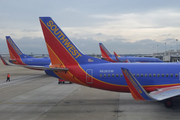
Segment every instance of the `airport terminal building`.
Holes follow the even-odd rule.
[[[180,61],[180,50],[175,51],[173,50],[169,50],[169,51],[158,53],[153,53],[153,57],[159,58],[160,59],[166,62],[175,62]]]

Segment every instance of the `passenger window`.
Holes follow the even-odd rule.
[[[166,74],[166,77],[170,76],[168,75],[170,74]]]
[[[104,74],[104,77],[106,77],[106,74]]]
[[[102,77],[102,74],[100,74],[100,77]]]
[[[114,74],[112,74],[112,77],[114,77]]]
[[[147,77],[147,74],[145,74],[145,77]]]
[[[178,74],[175,74],[176,77],[178,77]]]
[[[149,77],[152,77],[151,73],[150,75],[149,73]]]
[[[157,74],[157,77],[160,77],[160,74]]]
[[[108,77],[110,77],[110,74],[108,74]]]
[[[153,74],[153,77],[156,77],[156,74]]]
[[[163,77],[164,77],[164,74],[160,75]]]
[[[143,74],[141,74],[141,77],[143,77]]]
[[[173,77],[173,74],[170,74],[171,77]]]
[[[139,74],[137,74],[137,77],[139,77]]]
[[[135,74],[132,75],[135,77]]]
[[[120,73],[120,77],[123,77],[122,73],[121,75]]]
[[[116,74],[116,77],[120,76],[118,75],[120,74]]]

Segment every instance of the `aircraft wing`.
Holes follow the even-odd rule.
[[[4,64],[4,65],[9,66],[23,67],[26,68],[38,70],[48,70],[61,71],[67,71],[70,69],[66,68],[60,68],[56,67],[58,68],[52,67],[38,66],[22,65],[20,65],[8,64],[4,58],[0,55],[0,57],[1,59]]]
[[[180,86],[172,86],[174,87],[169,87],[158,89],[157,90],[157,91],[150,92],[150,94],[149,95],[155,99],[160,101],[163,100],[177,96],[179,96],[180,94]]]

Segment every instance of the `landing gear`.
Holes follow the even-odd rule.
[[[167,99],[167,101],[166,99],[164,103],[167,108],[171,108],[173,106],[173,102],[172,99]]]

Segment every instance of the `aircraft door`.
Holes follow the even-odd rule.
[[[88,84],[92,84],[93,82],[93,70],[91,69],[87,69],[86,72],[86,81]]]

